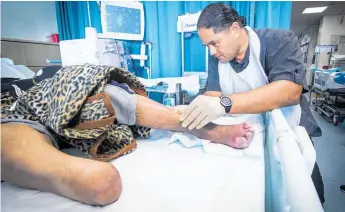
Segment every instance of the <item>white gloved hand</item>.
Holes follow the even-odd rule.
[[[191,102],[191,103],[183,113],[181,117],[180,116],[180,121],[183,121],[182,126],[185,127],[189,126],[188,127],[190,130],[195,128],[199,129],[203,127],[210,122],[226,114],[225,109],[221,104],[220,102],[220,98],[219,97],[215,97],[200,95]]]
[[[187,109],[188,105],[178,105],[172,108],[174,112],[180,115],[182,115],[186,109]]]

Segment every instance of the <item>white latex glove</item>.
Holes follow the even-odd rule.
[[[190,130],[195,128],[199,129],[203,127],[210,122],[226,114],[225,109],[221,104],[220,102],[220,98],[219,97],[215,97],[200,95],[191,102],[191,103],[183,113],[180,119],[183,123],[182,124],[183,127],[188,127]]]
[[[178,105],[172,108],[174,112],[180,115],[182,115],[186,109],[187,109],[188,105]]]

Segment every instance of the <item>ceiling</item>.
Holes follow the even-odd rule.
[[[337,1],[339,2],[331,1],[293,1],[292,4],[291,22],[290,29],[295,32],[297,36],[301,36],[301,35],[309,26],[314,25],[319,25],[320,20],[322,16],[327,15],[336,15],[345,14],[345,1]],[[303,10],[308,7],[320,7],[323,6],[328,6],[325,11],[321,13],[307,14],[302,14]]]

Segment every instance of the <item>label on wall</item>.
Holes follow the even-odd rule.
[[[339,42],[339,35],[333,35],[331,36],[331,40],[330,44],[333,45],[337,45]]]

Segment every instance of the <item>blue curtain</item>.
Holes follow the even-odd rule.
[[[176,21],[177,23],[177,16],[187,13],[194,13],[202,10],[209,4],[214,3],[214,1],[201,1],[203,2],[189,1],[170,2],[164,1],[144,1],[145,21],[145,33],[144,40],[152,42],[152,78],[163,77],[172,77],[181,76],[182,61],[181,56],[181,37],[177,30]],[[246,17],[247,25],[256,28],[280,28],[289,29],[290,26],[291,2],[287,1],[282,2],[244,1],[236,1],[232,2],[223,2],[233,7],[242,16]],[[71,1],[65,2],[56,2],[58,27],[61,40],[72,39],[79,39],[85,37],[84,27],[89,26],[88,19],[87,2]],[[200,40],[197,33],[193,33],[191,37],[184,38],[185,46],[184,51],[185,71],[205,71],[205,49]],[[90,1],[91,26],[96,28],[98,32],[102,32],[101,26],[100,11],[96,1]],[[130,49],[131,53],[139,53],[140,42],[129,42],[131,47]],[[144,72],[136,72],[137,75],[142,76]]]
[[[86,1],[55,1],[57,20],[59,35],[60,40],[64,40],[79,39],[85,38],[85,27],[89,27],[88,10],[88,6]],[[90,12],[91,22],[91,26],[96,28],[97,32],[100,33],[102,32],[100,13],[100,11],[96,1],[89,1]]]
[[[184,55],[185,63],[184,62],[186,72],[190,71],[203,72],[206,70],[205,63],[205,48],[202,44],[199,38],[197,33],[195,32],[191,38],[186,38],[185,41]],[[241,2],[238,1],[234,2],[224,2],[232,7],[238,12],[240,16],[244,16],[246,18],[247,22],[254,17],[254,13],[251,14],[250,10],[250,6],[254,2],[246,1]],[[185,7],[184,13],[194,13],[204,9],[208,4],[215,3],[210,1],[206,2],[184,2]]]
[[[276,28],[289,29],[290,27],[291,14],[292,2],[288,1],[284,2],[274,1],[261,1],[263,2],[257,1],[259,2],[255,2],[255,23],[254,27],[257,28]]]
[[[145,21],[146,25],[145,36],[145,40],[153,42],[152,75],[154,78],[159,77],[168,77],[181,76],[182,61],[181,56],[181,39],[180,35],[176,30],[177,16],[187,13],[194,13],[204,9],[209,4],[214,3],[214,1],[208,1],[198,2],[189,1],[185,2],[143,2],[145,10]],[[264,2],[242,1],[235,1],[233,2],[224,2],[234,8],[240,15],[245,17],[248,25],[254,28],[280,28],[289,29],[290,26],[291,2]],[[191,37],[184,39],[185,46],[184,51],[184,59],[185,71],[205,71],[205,48],[202,44],[197,33],[193,33]]]
[[[146,26],[145,33],[145,40],[153,42],[152,77],[172,77],[181,76],[182,65],[181,52],[181,37],[176,28],[177,16],[187,13],[194,13],[203,10],[208,5],[217,1],[203,1],[199,2],[185,1],[179,2],[143,2],[145,11],[145,22]],[[184,61],[185,71],[192,71],[205,72],[205,49],[200,40],[197,33],[193,33],[192,36],[184,39]],[[249,10],[253,2],[248,1],[246,2],[224,2],[238,11],[241,16],[245,16],[248,23],[255,23],[252,21],[248,21],[254,19],[254,11]]]

